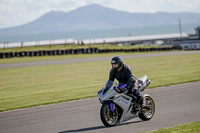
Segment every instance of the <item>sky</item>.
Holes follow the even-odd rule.
[[[82,6],[84,6],[92,4],[98,4],[102,6],[112,8],[117,10],[135,13],[141,12],[144,13],[167,12],[193,12],[200,13],[200,0],[0,0],[0,29],[17,26],[25,24],[33,21],[37,19],[43,15],[51,11],[62,11],[67,12],[73,10]]]

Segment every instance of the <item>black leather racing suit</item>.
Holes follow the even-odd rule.
[[[124,64],[123,65],[120,71],[117,70],[112,68],[110,71],[109,80],[114,81],[116,77],[116,79],[117,79],[119,83],[127,84],[125,88],[128,89],[128,94],[135,94],[133,93],[135,89],[136,90],[137,90],[139,85],[138,81],[134,74],[132,72],[131,68],[128,66]]]

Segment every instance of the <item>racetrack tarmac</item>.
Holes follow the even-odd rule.
[[[0,64],[0,69],[14,68],[27,67],[37,66],[52,65],[63,64],[74,63],[89,62],[98,61],[102,61],[111,60],[112,57],[93,57],[89,58],[73,59],[54,60],[48,61],[31,62],[20,63],[6,64]],[[152,53],[136,54],[130,55],[126,55],[120,56],[124,59],[133,58],[140,58],[153,57],[162,56],[177,55],[194,54],[200,54],[200,50],[198,51],[180,51],[164,52]]]
[[[101,105],[99,102],[97,97],[60,103],[30,108],[11,111],[3,112],[0,113],[0,133],[76,133],[134,133],[139,132],[156,130],[161,128],[165,128],[172,127],[178,124],[200,121],[200,81],[197,82],[180,84],[166,87],[161,87],[145,90],[144,93],[150,94],[153,98],[155,102],[156,107],[156,111],[154,117],[149,121],[143,121],[138,118],[134,119],[128,121],[111,128],[106,128],[102,123],[100,119],[100,109]],[[99,90],[97,87],[97,91]]]

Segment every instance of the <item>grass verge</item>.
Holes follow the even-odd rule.
[[[80,45],[72,44],[69,44],[65,45],[50,45],[42,46],[38,46],[32,47],[34,46],[28,47],[24,47],[20,48],[22,47],[10,48],[0,48],[0,52],[14,52],[31,51],[48,50],[53,50],[60,49],[58,50],[69,49],[86,48],[90,48],[107,49],[130,49],[147,48],[162,48],[162,46],[119,46],[116,44],[96,44]]]
[[[94,62],[79,63],[67,64],[63,64],[46,66],[26,67],[22,68],[4,69],[0,69],[0,111],[4,111],[35,106],[53,103],[61,102],[90,97],[95,97],[97,92],[105,83],[108,79],[108,75],[111,67],[110,61],[98,61]],[[187,82],[200,81],[200,54],[191,54],[189,55],[166,56],[160,57],[155,57],[132,59],[125,59],[124,62],[129,65],[132,69],[137,78],[147,74],[152,82],[149,87],[152,88],[160,86],[165,86]]]
[[[142,132],[145,133],[200,133],[200,121],[196,122],[185,124],[178,125],[174,127],[170,128],[166,128],[160,129],[156,131],[146,132]]]
[[[20,57],[14,58],[10,58],[0,59],[0,64],[18,63],[30,62],[43,61],[57,60],[68,59],[74,59],[87,58],[96,57],[100,57],[115,56],[116,54],[120,56],[123,55],[132,55],[133,53],[93,53],[95,54],[85,54],[69,55],[63,55],[47,56],[40,56],[36,57],[38,56],[32,57],[24,57],[18,58]],[[135,53],[133,54],[144,54],[147,52],[140,52],[139,53]],[[152,51],[151,53],[153,53]]]

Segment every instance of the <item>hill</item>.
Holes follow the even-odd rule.
[[[150,13],[130,13],[109,8],[94,4],[86,6],[84,6],[69,12],[54,11],[48,12],[50,13],[45,14],[36,20],[30,23],[23,25],[4,29],[0,29],[0,35],[3,36],[33,34],[49,33],[74,31],[87,30],[113,29],[118,28],[138,27],[145,26],[152,26],[163,25],[178,24],[178,19],[181,19],[182,23],[186,24],[187,23],[197,23],[200,18],[200,13],[192,13],[188,12],[178,13],[168,13],[164,12]]]

